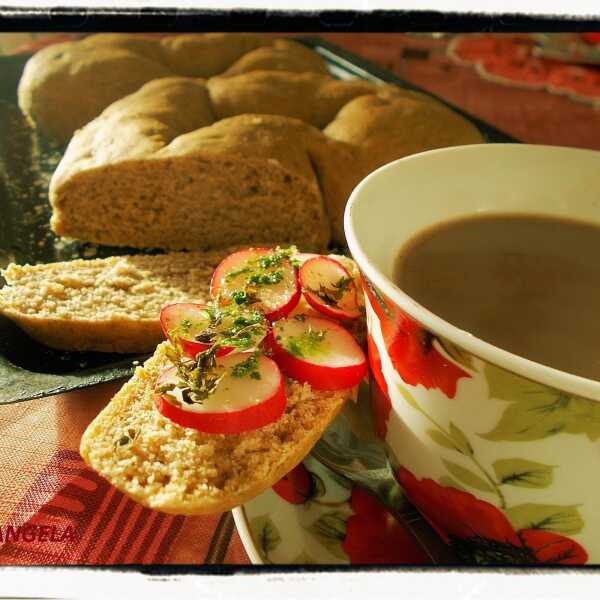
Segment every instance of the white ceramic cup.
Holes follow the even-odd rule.
[[[373,405],[378,430],[398,462],[397,476],[406,493],[462,561],[490,564],[569,564],[600,563],[600,383],[546,367],[493,346],[442,320],[414,301],[392,282],[393,268],[400,247],[420,232],[440,222],[474,215],[520,213],[573,218],[600,225],[600,152],[567,148],[513,144],[488,144],[448,148],[414,155],[382,167],[363,180],[351,195],[345,214],[345,231],[349,246],[365,281],[370,358],[374,383]]]

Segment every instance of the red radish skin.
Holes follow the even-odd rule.
[[[278,284],[259,287],[259,295],[260,305],[264,312],[267,319],[272,322],[284,317],[292,311],[298,303],[302,295],[297,271],[292,264],[290,259],[283,261],[284,275],[284,280]],[[223,293],[234,291],[241,291],[243,287],[237,282],[228,286],[225,279],[228,274],[243,267],[250,260],[273,253],[273,249],[262,247],[257,248],[250,248],[233,253],[224,259],[217,267],[212,276],[210,290],[211,295],[215,300]]]
[[[278,380],[271,394],[259,403],[238,410],[222,412],[193,412],[173,404],[161,393],[154,393],[154,402],[159,412],[165,417],[181,426],[194,429],[209,434],[236,434],[261,428],[279,419],[284,412],[286,405],[285,382],[283,376],[274,362],[267,357],[260,355],[261,369],[269,368],[277,370]],[[163,384],[177,381],[177,368],[173,367],[163,372],[156,383],[155,389]],[[234,354],[234,358],[242,357],[253,353]],[[256,384],[255,380],[249,380],[248,385]],[[233,357],[225,357],[225,361]]]
[[[299,279],[306,301],[316,310],[328,317],[341,320],[353,320],[359,318],[362,314],[358,302],[358,294],[353,277],[343,265],[335,259],[325,256],[316,256],[305,261],[299,269]],[[310,290],[317,289],[321,286],[330,287],[342,279],[348,279],[350,282],[347,289],[336,305],[331,305],[326,302],[316,293]]]
[[[331,320],[319,317],[310,317],[306,316],[303,322],[307,329],[311,327],[313,331],[326,330],[335,334],[335,338],[333,342],[329,339],[327,353],[329,358],[325,363],[299,357],[292,354],[285,347],[286,340],[281,335],[281,329],[288,323],[297,319],[287,319],[275,323],[272,330],[265,340],[266,347],[271,351],[274,359],[284,374],[290,378],[302,383],[308,383],[314,390],[326,390],[331,391],[347,389],[357,386],[366,375],[368,370],[366,357],[363,351],[350,333],[339,324]],[[334,361],[344,354],[343,350],[354,355],[354,360],[346,360],[346,364],[328,365],[328,361]],[[278,340],[278,336],[283,338]]]
[[[296,261],[301,264],[300,265],[304,264],[307,260],[321,256],[323,255],[321,255],[313,253],[298,253],[294,255],[293,254],[292,260]]]
[[[272,323],[280,319],[285,317],[292,312],[299,302],[302,296],[301,289],[298,283],[295,291],[293,296],[291,296],[288,302],[282,306],[277,310],[272,311],[265,313],[265,317]]]
[[[161,309],[160,316],[160,322],[162,330],[165,336],[175,345],[180,344],[183,353],[186,357],[193,358],[199,353],[204,351],[210,348],[211,344],[198,341],[180,336],[175,338],[169,333],[177,328],[182,319],[186,318],[190,318],[206,323],[206,326],[197,328],[199,332],[206,328],[208,324],[208,317],[205,312],[205,305],[201,304],[187,303],[178,303],[165,306]],[[216,356],[219,357],[224,356],[236,349],[232,347],[222,347],[217,351]]]

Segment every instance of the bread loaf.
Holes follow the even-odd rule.
[[[32,124],[40,128],[46,135],[63,143],[67,142],[75,131],[97,116],[113,102],[137,90],[145,83],[154,79],[177,75],[206,78],[226,72],[236,74],[255,69],[326,72],[325,64],[317,54],[290,40],[275,39],[251,33],[207,33],[169,36],[153,39],[143,35],[105,34],[92,35],[80,40],[48,46],[34,55],[27,63],[18,88],[19,105]]]
[[[164,337],[159,322],[159,312],[163,305],[178,302],[202,302],[208,300],[210,280],[215,267],[232,249],[203,253],[199,252],[109,257],[104,259],[80,260],[31,266],[10,265],[3,273],[8,283],[0,291],[0,312],[13,320],[33,338],[48,346],[59,349],[133,353],[151,352]]]
[[[107,245],[209,250],[231,244],[252,244],[256,242],[295,243],[307,250],[323,251],[330,241],[344,244],[343,213],[350,192],[362,178],[384,163],[428,149],[483,141],[474,125],[427,95],[360,80],[338,81],[325,74],[325,64],[315,52],[293,41],[264,38],[253,34],[198,34],[151,39],[130,35],[104,34],[42,50],[28,64],[19,88],[21,106],[29,116],[59,136],[71,132],[64,120],[79,119],[77,127],[96,116],[74,135],[51,182],[52,228],[58,235]]]
[[[376,166],[422,149],[482,141],[476,127],[438,102],[396,88],[353,81],[338,81],[323,75],[255,71],[243,75],[209,79],[165,78],[148,83],[137,92],[114,103],[97,118],[75,134],[51,182],[52,228],[59,235],[103,244],[180,249],[213,249],[229,244],[251,244],[257,241],[294,243],[308,250],[323,251],[330,240],[330,226],[336,242],[343,243],[343,209],[353,187]],[[308,123],[320,126],[333,117],[323,133]],[[257,114],[245,114],[249,108]]]
[[[169,364],[165,355],[167,342],[159,346],[154,356],[136,370],[134,377],[124,386],[88,427],[82,438],[80,452],[86,463],[121,491],[145,506],[170,513],[187,515],[222,512],[244,503],[271,486],[298,464],[309,451],[354,391],[326,392],[311,390],[309,386],[288,380],[286,384],[287,406],[283,417],[266,426],[243,434],[229,435],[206,434],[177,425],[161,415],[155,408],[153,401],[153,387],[159,375]]]

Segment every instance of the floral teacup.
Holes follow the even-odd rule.
[[[409,497],[462,562],[485,564],[600,564],[600,383],[546,367],[498,348],[442,320],[407,296],[392,281],[393,264],[401,246],[420,231],[447,220],[478,214],[538,214],[574,218],[600,224],[600,152],[564,148],[510,144],[491,144],[442,149],[415,155],[382,167],[364,180],[352,194],[345,214],[345,229],[350,249],[363,275],[369,334],[369,355],[374,379],[372,401],[378,433],[385,439],[397,462],[397,478]]]

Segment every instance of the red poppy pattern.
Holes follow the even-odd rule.
[[[309,500],[312,495],[313,489],[312,480],[309,472],[304,465],[301,463],[271,487],[274,492],[283,499],[292,504],[303,504]]]
[[[560,534],[540,529],[525,529],[515,530],[503,512],[491,504],[478,499],[470,493],[451,487],[442,486],[431,479],[417,479],[407,468],[401,467],[397,474],[399,482],[409,498],[445,541],[454,548],[461,562],[480,564],[583,564],[587,562],[588,556],[584,548],[574,540]]]
[[[459,378],[470,378],[470,374],[446,358],[434,345],[435,337],[418,323],[402,311],[390,300],[374,287],[372,283],[363,277],[363,285],[372,308],[379,320],[385,346],[394,368],[405,383],[415,386],[422,385],[427,389],[435,388],[440,390],[449,398],[455,398],[457,385]]]
[[[352,564],[426,564],[430,562],[428,558],[416,544],[399,522],[391,516],[375,498],[363,490],[355,487],[350,500],[350,506],[354,514],[348,518],[346,535],[341,545]]]
[[[359,487],[353,487],[349,501],[349,505],[353,513],[332,536],[336,539],[352,564],[425,564],[431,562],[400,523],[372,496]],[[291,504],[303,504],[315,499],[315,487],[312,482],[314,475],[301,463],[272,487],[280,498]]]
[[[367,341],[371,375],[370,388],[371,408],[373,415],[375,429],[376,433],[381,439],[385,439],[387,432],[387,424],[391,410],[391,399],[389,395],[387,384],[382,372],[381,359],[378,349],[371,335],[372,334],[368,334]]]

